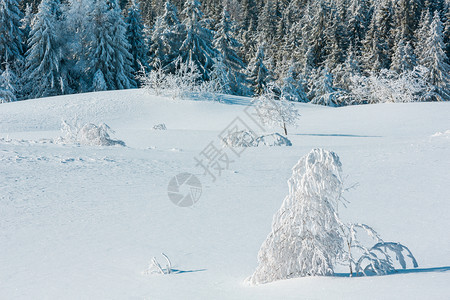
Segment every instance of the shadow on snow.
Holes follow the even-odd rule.
[[[404,269],[396,270],[390,273],[386,274],[387,275],[403,274],[422,273],[444,272],[450,271],[450,266],[447,266],[443,267],[424,268]],[[353,277],[359,277],[378,276],[374,273],[369,273],[366,275],[360,273],[356,276],[354,272]],[[350,277],[350,273],[336,273],[332,276],[337,277]]]
[[[367,138],[379,138],[383,136],[377,136],[361,135],[343,134],[294,134],[292,135],[307,136],[311,136],[328,137],[350,137]]]

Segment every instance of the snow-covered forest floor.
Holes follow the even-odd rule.
[[[450,293],[450,171],[450,103],[381,104],[332,108],[307,104],[295,104],[301,115],[298,128],[288,128],[293,147],[267,147],[247,148],[239,157],[229,155],[233,161],[214,183],[193,160],[212,142],[219,147],[218,135],[235,119],[242,116],[249,98],[228,97],[221,103],[200,101],[174,100],[151,96],[140,89],[64,96],[2,104],[0,111],[0,298],[5,299],[357,299],[446,299]],[[347,278],[348,267],[339,267],[337,276],[292,279],[254,287],[245,285],[243,280],[252,274],[257,265],[257,251],[270,231],[272,218],[288,192],[287,181],[296,162],[312,149],[319,147],[334,151],[341,157],[347,186],[359,185],[346,193],[347,208],[341,207],[339,212],[343,220],[370,224],[387,241],[398,241],[408,246],[418,260],[419,268],[405,270],[389,276]],[[127,146],[89,146],[64,143],[59,139],[62,120],[70,124],[106,123],[116,132],[110,137],[123,141]],[[186,208],[177,207],[168,199],[167,186],[172,177],[183,172],[195,173],[203,185],[202,196],[194,206]],[[174,275],[145,274],[153,255],[163,263],[162,251],[172,259]],[[153,130],[153,125],[166,124],[167,130]],[[282,129],[268,129],[268,133],[278,131]]]

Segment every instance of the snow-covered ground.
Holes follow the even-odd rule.
[[[325,299],[448,299],[450,290],[450,103],[387,104],[334,108],[302,104],[296,105],[302,115],[298,128],[288,128],[293,147],[247,147],[240,157],[229,155],[233,162],[213,181],[194,160],[209,145],[220,146],[219,134],[237,117],[243,118],[248,99],[227,97],[222,103],[174,100],[150,96],[139,89],[39,99],[0,105],[0,299]],[[287,180],[295,163],[312,149],[319,147],[334,151],[341,157],[348,187],[359,182],[356,189],[349,190],[345,196],[350,203],[339,211],[345,221],[368,223],[387,241],[398,241],[408,246],[418,260],[419,269],[409,269],[390,276],[347,278],[345,267],[338,268],[339,276],[292,279],[254,287],[245,285],[243,281],[257,266],[256,254],[270,230],[272,218],[288,192]],[[68,122],[107,124],[116,132],[112,137],[124,141],[126,146],[88,146],[58,143],[62,119]],[[202,196],[194,206],[185,208],[174,205],[168,198],[167,185],[172,177],[183,172],[193,172],[203,184]],[[162,251],[170,257],[177,275],[144,274],[153,256],[163,263]],[[167,130],[154,130],[153,125],[166,124]]]

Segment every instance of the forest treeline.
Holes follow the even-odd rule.
[[[32,1],[0,0],[0,102],[82,92],[134,88],[140,85],[139,78],[154,72],[175,74],[187,66],[199,73],[198,80],[204,82],[217,81],[221,93],[250,96],[263,94],[269,83],[290,100],[337,106],[357,103],[427,101],[449,100],[450,0],[297,0],[293,1],[279,0],[173,0],[169,1],[147,0],[70,0],[66,1],[54,0]]]

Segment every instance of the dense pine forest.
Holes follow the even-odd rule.
[[[188,68],[197,74],[196,82],[215,82],[216,92],[247,96],[256,96],[264,93],[269,88],[290,100],[335,106],[379,102],[450,101],[449,83],[450,31],[450,0],[444,0],[260,0],[176,0],[168,1],[150,0],[138,2],[138,0],[51,0],[35,1],[0,0],[0,103],[25,99],[84,92],[135,88],[140,86],[143,78],[153,78],[154,74],[181,74],[180,70]]]

